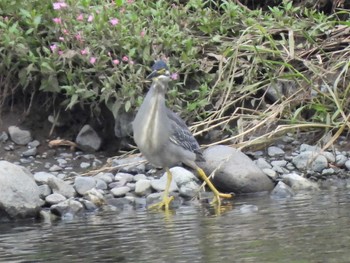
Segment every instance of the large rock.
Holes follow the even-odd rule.
[[[82,149],[88,151],[97,151],[101,147],[102,141],[101,139],[95,130],[89,125],[84,125],[82,129],[80,131],[76,138],[76,142],[79,146]]]
[[[18,218],[33,217],[37,216],[43,203],[43,201],[39,198],[40,194],[39,188],[35,182],[31,173],[23,167],[4,161],[0,161],[0,220],[2,215],[8,218]]]
[[[206,149],[203,154],[207,162],[199,164],[204,168],[208,176],[215,170],[215,174],[212,180],[215,186],[220,190],[224,192],[234,192],[235,194],[259,192],[264,191],[269,191],[273,189],[275,184],[271,179],[267,177],[264,173],[248,156],[236,149],[228,146],[216,145],[218,146],[213,146]]]
[[[10,136],[12,141],[19,145],[25,145],[29,143],[32,139],[32,137],[30,131],[24,130],[22,130],[16,126],[10,126],[8,129]]]

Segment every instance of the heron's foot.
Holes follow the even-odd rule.
[[[212,202],[210,203],[212,204],[221,205],[221,198],[233,198],[234,195],[230,194],[226,194],[218,192],[219,193],[214,193],[214,198]]]
[[[149,209],[162,209],[164,206],[164,210],[169,210],[169,205],[174,198],[174,196],[164,196],[162,201],[154,204],[150,206],[149,205]]]

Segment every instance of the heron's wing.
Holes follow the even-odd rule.
[[[198,143],[188,128],[185,122],[176,114],[167,108],[167,115],[168,117],[171,121],[171,130],[172,128],[170,139],[171,142],[179,146],[196,154],[198,162],[199,161],[204,161],[201,150]]]

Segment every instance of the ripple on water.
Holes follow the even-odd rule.
[[[350,220],[350,194],[345,190],[341,192],[322,191],[318,193],[298,195],[293,198],[285,200],[274,200],[267,196],[240,197],[223,207],[220,217],[214,215],[216,211],[205,206],[193,205],[183,206],[171,213],[153,212],[143,210],[118,212],[114,211],[102,211],[95,215],[90,215],[84,218],[56,222],[51,225],[29,221],[28,222],[0,224],[0,262],[19,262],[23,261],[48,262],[216,262],[346,262],[350,256],[350,231],[348,227]],[[240,208],[251,206],[258,209],[245,210]]]

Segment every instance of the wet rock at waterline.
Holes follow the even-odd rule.
[[[212,146],[205,150],[203,154],[206,162],[200,164],[206,170],[208,177],[215,169],[215,172],[212,180],[219,189],[225,192],[234,192],[235,194],[244,193],[249,193],[265,191],[269,191],[273,189],[275,184],[248,156],[238,150],[228,146],[217,145],[219,146]]]
[[[43,203],[39,196],[41,195],[39,188],[35,182],[32,174],[26,169],[20,166],[4,161],[0,161],[0,221],[2,216],[9,218],[20,218],[33,217],[37,216]]]
[[[291,187],[294,190],[319,190],[317,183],[311,181],[295,173],[292,173],[288,174],[280,175],[284,183]]]
[[[271,192],[270,196],[274,199],[280,199],[289,198],[295,195],[295,193],[291,187],[284,183],[285,182],[280,181]]]

